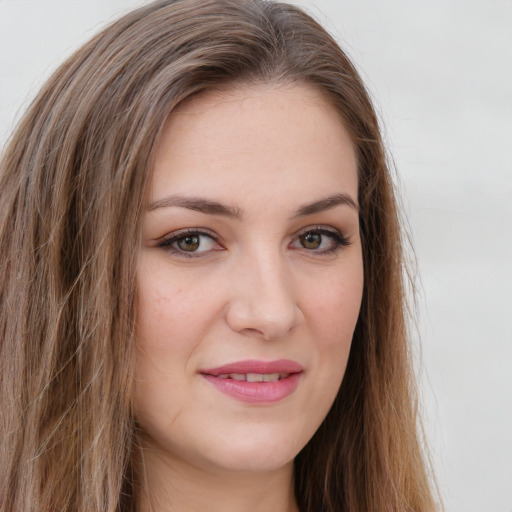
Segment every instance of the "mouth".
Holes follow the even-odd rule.
[[[289,377],[291,373],[269,373],[265,374],[255,373],[229,373],[231,374],[224,373],[216,376],[217,378],[224,379],[229,379],[241,382],[241,381],[252,382],[275,382]]]
[[[253,375],[272,376],[272,380],[277,380],[274,375],[283,376],[288,376],[291,374],[302,372],[304,369],[302,365],[295,361],[286,359],[282,359],[271,361],[248,360],[233,362],[217,367],[203,370],[199,373],[210,375],[221,378],[226,378],[239,375],[249,376]],[[240,379],[232,377],[235,380],[248,380],[246,379]]]
[[[281,401],[293,393],[299,385],[304,369],[299,363],[290,360],[264,361],[249,360],[231,363],[215,368],[200,371],[201,376],[219,391],[235,399],[246,403],[263,405]]]

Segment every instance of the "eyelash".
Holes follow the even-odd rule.
[[[210,232],[196,229],[184,229],[172,233],[164,237],[160,242],[158,246],[174,254],[187,258],[195,258],[200,257],[204,254],[208,254],[212,250],[198,251],[188,251],[178,248],[176,244],[188,237],[207,237],[215,244],[222,247],[217,237]],[[308,252],[324,255],[335,253],[342,248],[350,245],[350,240],[337,230],[328,228],[321,226],[315,226],[304,229],[295,235],[292,243],[300,242],[301,238],[311,234],[330,237],[334,245],[327,249],[309,249],[303,245],[297,249],[302,249]],[[219,251],[224,249],[213,249],[213,251]],[[201,241],[198,242],[200,247]]]
[[[184,229],[169,234],[162,239],[158,246],[174,254],[188,258],[201,257],[205,253],[210,251],[185,251],[175,246],[180,241],[188,237],[207,237],[214,243],[221,246],[217,238],[211,233],[206,231],[195,229]],[[213,249],[216,250],[223,250],[221,249]]]
[[[343,247],[348,247],[351,243],[349,239],[343,235],[340,231],[332,228],[327,228],[323,226],[315,226],[311,227],[307,227],[296,235],[295,240],[300,240],[300,238],[310,234],[316,234],[329,237],[333,241],[334,245],[327,249],[311,249],[309,250],[305,247],[301,247],[307,251],[323,255],[335,253]]]

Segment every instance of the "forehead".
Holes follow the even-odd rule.
[[[326,194],[334,185],[357,194],[357,167],[354,146],[338,112],[317,89],[304,85],[264,85],[242,86],[231,90],[208,92],[181,104],[170,116],[165,125],[157,147],[151,191],[152,200],[164,192],[195,193],[199,187],[206,187],[211,192],[222,193],[249,192],[256,184],[269,192],[283,183],[288,183],[290,194],[298,184],[303,188],[325,189]]]

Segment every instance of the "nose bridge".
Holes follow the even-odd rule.
[[[295,297],[291,270],[284,256],[278,247],[271,247],[263,245],[253,249],[244,254],[239,263],[239,267],[234,276],[232,295],[228,316],[228,320],[232,329],[245,334],[258,335],[266,339],[272,339],[284,336],[300,321],[301,313]]]

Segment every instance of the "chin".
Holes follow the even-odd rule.
[[[260,446],[255,449],[243,449],[245,450],[234,449],[227,453],[221,455],[212,453],[209,459],[212,468],[219,470],[230,472],[245,473],[266,473],[276,471],[292,463],[296,454],[294,450],[293,456],[288,452],[280,453]]]
[[[226,471],[247,472],[264,472],[275,471],[292,463],[295,457],[310,438],[290,431],[267,429],[261,425],[255,425],[240,432],[231,432],[223,439],[213,439],[203,453],[209,460],[211,464]]]

